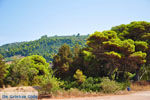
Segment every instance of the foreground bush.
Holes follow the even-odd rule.
[[[91,91],[97,92],[101,90],[100,81],[101,83],[101,78],[96,78],[90,77],[86,79],[83,83],[79,84],[78,81],[64,81],[64,85],[63,83],[62,88],[66,89],[64,90],[69,90],[73,88],[76,88],[80,90],[88,92],[93,92]]]
[[[78,81],[71,81],[73,82],[69,81],[63,81],[64,84],[60,87],[66,90],[70,90],[72,88],[78,88],[79,86],[77,82]]]
[[[41,87],[39,92],[41,93],[39,94],[50,94],[54,93],[58,90],[60,89],[61,82],[56,78],[51,75],[47,76],[44,76],[41,82],[41,84],[39,84],[40,86]]]
[[[120,90],[120,85],[116,82],[112,80],[111,80],[107,77],[105,78],[103,78],[101,84],[100,84],[103,92],[106,93],[113,93],[119,90]]]
[[[101,90],[100,81],[102,80],[100,78],[96,78],[90,77],[86,79],[79,87],[80,90],[87,91],[88,92],[93,91],[97,92]]]

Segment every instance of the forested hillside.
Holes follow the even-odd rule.
[[[77,44],[81,45],[82,47],[85,46],[86,38],[89,36],[80,36],[79,34],[76,36],[59,36],[47,37],[46,35],[41,37],[40,39],[28,42],[21,42],[9,44],[4,45],[0,47],[0,54],[2,54],[6,59],[6,57],[10,57],[16,55],[26,56],[33,55],[40,55],[44,57],[48,61],[52,60],[52,55],[56,53],[57,53],[57,52],[61,45],[65,44],[64,43],[68,44],[71,48]]]

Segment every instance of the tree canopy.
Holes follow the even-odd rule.
[[[11,64],[9,68],[9,75],[7,77],[8,83],[10,83],[15,86],[16,84],[29,85],[34,85],[39,84],[42,80],[43,77],[49,75],[52,71],[50,67],[49,66],[49,65],[43,57],[38,55],[31,55],[33,56],[28,56],[23,58],[20,60],[16,62]]]

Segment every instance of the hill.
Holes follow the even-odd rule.
[[[43,35],[40,39],[32,41],[26,42],[20,42],[8,44],[1,46],[0,47],[0,54],[2,54],[5,58],[10,57],[17,55],[23,56],[36,55],[40,55],[47,59],[47,61],[51,61],[52,59],[53,54],[57,53],[57,52],[61,45],[65,44],[64,43],[68,44],[71,48],[74,46],[76,45],[74,44],[78,44],[82,47],[85,46],[86,38],[89,36],[87,35],[79,36],[81,35],[73,36],[58,36],[48,37],[46,34],[44,37]]]

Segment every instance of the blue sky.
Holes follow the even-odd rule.
[[[0,0],[0,45],[6,44],[7,43],[25,41],[34,40],[39,38],[43,35],[53,36],[56,35],[71,35],[79,33],[82,35],[89,34],[93,33],[95,31],[99,31],[108,30],[113,26],[130,23],[132,21],[146,21],[150,22],[150,0]]]

